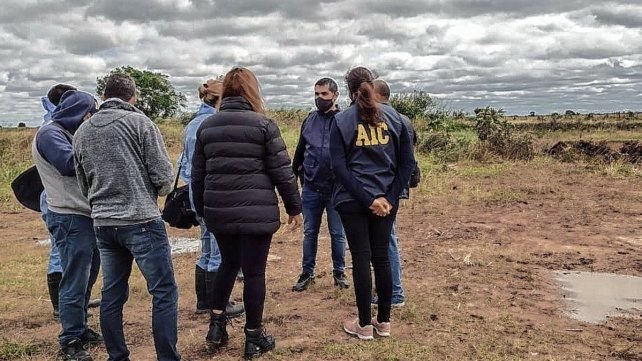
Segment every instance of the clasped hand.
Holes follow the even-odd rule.
[[[382,217],[388,216],[393,207],[389,201],[384,197],[377,197],[373,202],[369,208],[376,215]]]

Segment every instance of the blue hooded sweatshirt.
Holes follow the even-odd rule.
[[[36,145],[38,152],[44,159],[58,170],[62,176],[75,176],[73,156],[72,137],[82,122],[86,114],[96,112],[96,100],[92,95],[86,92],[74,90],[70,90],[64,93],[59,104],[55,109],[52,115],[52,122],[40,128],[36,136]]]

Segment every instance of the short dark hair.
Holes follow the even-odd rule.
[[[47,96],[48,100],[55,106],[59,105],[62,96],[66,91],[71,90],[76,90],[78,89],[73,86],[65,84],[56,84],[48,91]]]
[[[390,96],[390,88],[388,84],[383,80],[379,79],[377,79],[373,81],[375,92],[376,93],[387,100],[389,100]]]
[[[325,77],[320,79],[315,83],[315,87],[318,86],[323,86],[327,85],[328,86],[330,91],[334,93],[338,92],[338,86],[337,82],[333,79],[328,77]]]
[[[117,73],[115,74],[111,74],[106,81],[103,95],[105,99],[112,98],[118,98],[126,102],[130,100],[136,93],[136,85],[134,79],[128,75],[124,74]]]

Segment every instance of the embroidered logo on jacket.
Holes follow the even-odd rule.
[[[385,122],[381,122],[376,126],[367,125],[367,127],[362,124],[357,124],[357,129],[356,146],[367,146],[384,145],[389,142],[388,127]]]

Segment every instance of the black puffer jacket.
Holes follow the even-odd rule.
[[[228,97],[222,100],[219,112],[205,120],[198,130],[191,175],[194,203],[197,213],[204,217],[207,228],[215,234],[261,235],[275,233],[280,226],[278,202],[275,190],[275,185],[284,202],[288,215],[298,215],[301,211],[301,200],[284,141],[276,124],[264,115],[254,112],[248,102],[242,97]]]

